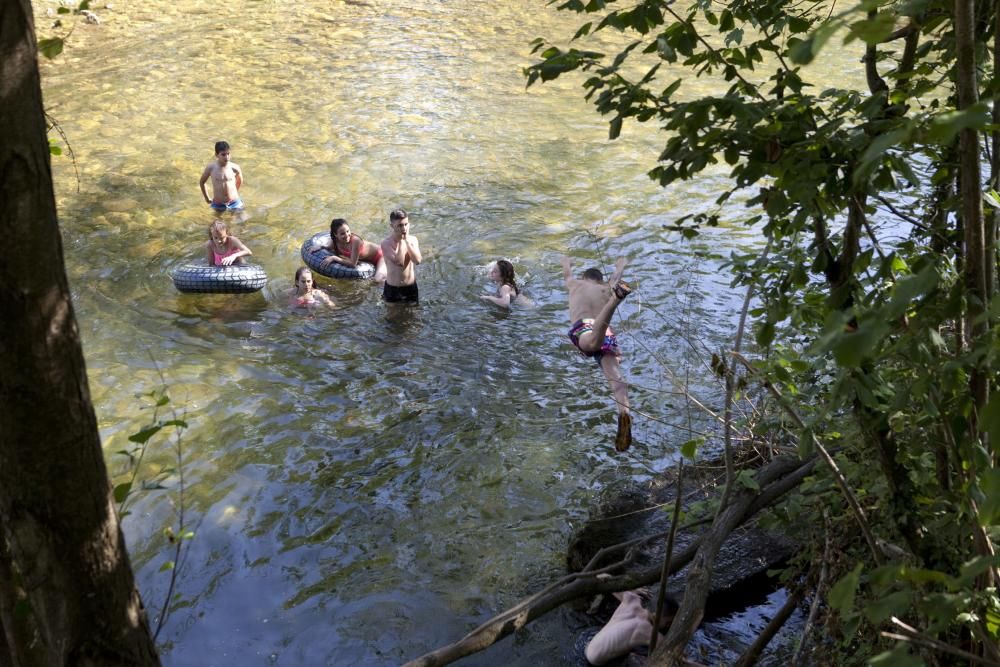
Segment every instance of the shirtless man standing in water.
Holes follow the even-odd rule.
[[[586,269],[578,279],[572,276],[569,257],[562,257],[562,267],[568,293],[569,317],[572,325],[568,333],[570,339],[583,356],[595,359],[609,382],[619,411],[618,427],[615,443],[616,451],[626,451],[632,442],[630,409],[626,382],[623,377],[619,363],[621,355],[615,335],[610,326],[610,319],[621,302],[631,293],[631,289],[621,278],[625,264],[625,258],[617,259],[615,272],[608,283],[603,282],[603,273],[598,269]]]
[[[398,209],[390,212],[390,235],[380,243],[386,265],[387,273],[383,289],[383,299],[390,303],[403,302],[416,303],[418,299],[418,292],[415,267],[423,261],[417,238],[409,233],[410,224],[406,210]]]
[[[220,141],[215,144],[216,160],[207,165],[201,177],[199,184],[205,201],[216,211],[239,210],[245,208],[239,196],[239,190],[243,183],[243,171],[236,163],[230,162],[231,151],[228,142]],[[213,196],[209,198],[206,188],[206,184],[210,177],[212,182]]]

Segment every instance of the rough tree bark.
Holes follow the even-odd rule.
[[[0,0],[0,239],[0,430],[0,633],[0,663],[16,665],[159,665],[112,500],[64,265],[51,174],[30,0]]]
[[[965,283],[969,301],[966,328],[971,346],[984,334],[988,324],[982,317],[990,298],[990,289],[987,283],[986,254],[987,243],[983,210],[979,137],[975,128],[964,128],[959,135],[959,183],[961,199],[961,217],[964,225],[965,259]],[[971,109],[978,101],[978,81],[976,69],[975,0],[955,0],[954,9],[957,107],[959,111]],[[988,379],[983,369],[975,368],[969,380],[977,411],[981,411],[988,400]]]

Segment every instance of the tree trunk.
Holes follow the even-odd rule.
[[[989,297],[986,266],[986,238],[983,212],[979,137],[975,128],[966,128],[959,133],[959,180],[961,200],[961,216],[964,225],[965,257],[965,285],[969,303],[966,327],[970,344],[974,344],[986,331],[988,324],[981,316],[985,312]],[[975,0],[955,0],[954,13],[956,60],[956,86],[959,111],[967,110],[978,102],[975,43]],[[977,367],[971,374],[970,387],[977,410],[981,412],[988,399],[988,386],[985,372]]]
[[[26,619],[41,648],[22,646],[24,634],[8,613],[0,614],[6,656],[22,665],[159,665],[112,500],[64,265],[52,183],[38,69],[32,12],[29,0],[0,0],[0,239],[0,430],[0,550],[6,575],[0,578],[0,610],[28,609]]]

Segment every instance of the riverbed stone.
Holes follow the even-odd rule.
[[[139,204],[136,200],[128,198],[121,198],[119,199],[110,199],[103,202],[103,207],[106,211],[113,212],[129,212],[138,208]]]

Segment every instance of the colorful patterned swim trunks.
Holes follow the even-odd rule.
[[[589,318],[580,320],[573,324],[568,333],[570,340],[577,348],[581,355],[592,358],[599,364],[604,354],[612,354],[618,358],[621,358],[621,354],[616,337],[610,326],[608,328],[600,350],[591,352],[580,349],[579,340],[580,336],[593,331],[594,319]]]

